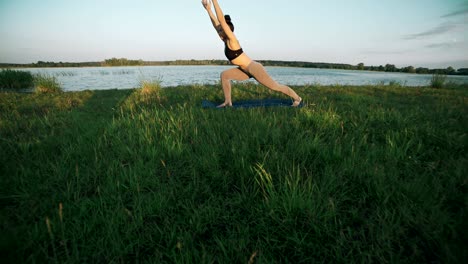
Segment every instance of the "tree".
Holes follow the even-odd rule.
[[[396,65],[390,64],[386,64],[385,67],[385,71],[388,72],[396,72],[397,70],[398,69],[394,66]]]
[[[429,73],[429,69],[427,68],[419,67],[416,69],[416,73],[421,74],[427,74]]]
[[[455,74],[455,69],[453,67],[449,66],[446,71],[447,74]]]
[[[416,73],[416,71],[414,67],[413,66],[410,66],[403,68],[402,71],[408,73]]]
[[[364,63],[360,63],[357,65],[357,69],[360,70],[364,70]]]
[[[115,58],[107,59],[105,60],[103,64],[105,66],[128,66],[143,65],[143,61],[141,60],[129,60],[125,58],[117,58],[113,57]]]
[[[457,70],[457,74],[462,75],[468,75],[468,68],[461,68]]]

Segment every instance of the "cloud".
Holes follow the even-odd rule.
[[[450,50],[454,51],[458,51],[462,54],[467,54],[468,49],[468,42],[464,40],[460,41],[456,39],[451,39],[453,40],[448,40],[444,42],[434,43],[428,44],[424,46],[425,48],[432,49],[442,49],[446,51],[450,49]]]
[[[402,55],[414,52],[416,50],[412,49],[406,49],[398,50],[392,49],[394,50],[364,50],[361,52],[365,54],[376,55]]]
[[[433,36],[440,35],[449,32],[455,28],[456,28],[457,24],[455,23],[449,22],[445,22],[434,28],[420,33],[407,35],[402,38],[406,40],[411,40],[423,38]]]
[[[445,43],[439,43],[429,44],[424,47],[432,49],[445,48],[449,48],[454,46],[454,43],[452,42],[447,42]]]
[[[439,35],[458,30],[466,31],[467,28],[468,16],[464,16],[468,14],[468,2],[463,3],[465,4],[460,5],[459,10],[441,16],[441,18],[445,18],[446,22],[444,22],[433,28],[426,31],[414,34],[407,35],[402,38],[406,40],[410,40],[421,39]],[[460,16],[463,16],[463,23],[461,20]],[[437,43],[433,45],[438,45]]]
[[[440,17],[444,18],[447,18],[461,15],[468,14],[468,3],[465,3],[462,8],[461,10],[455,11],[451,13],[449,13]]]
[[[461,15],[468,14],[468,7],[467,9],[453,12],[442,16],[440,17],[445,18]]]

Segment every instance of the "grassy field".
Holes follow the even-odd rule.
[[[448,87],[443,89],[411,88],[397,86],[335,87],[312,86],[295,87],[306,103],[304,108],[201,109],[202,98],[222,102],[221,88],[213,86],[194,86],[163,89],[150,85],[141,89],[37,94],[0,93],[0,188],[1,222],[0,253],[7,262],[68,263],[414,263],[462,263],[467,261],[467,195],[468,89]],[[262,87],[237,84],[233,92],[234,100],[279,97]]]

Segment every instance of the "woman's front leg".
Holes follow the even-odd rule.
[[[247,74],[238,68],[234,68],[222,72],[221,75],[221,82],[225,99],[224,103],[217,107],[221,107],[232,106],[232,102],[231,93],[232,90],[231,85],[231,80],[235,80],[240,81],[246,80],[250,78]]]

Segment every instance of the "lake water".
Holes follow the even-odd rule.
[[[37,68],[23,69],[31,72],[51,75],[56,77],[65,91],[72,91],[106,89],[125,89],[138,87],[141,81],[159,80],[164,88],[182,85],[205,84],[215,84],[219,82],[219,76],[222,71],[234,66],[146,66],[144,67],[97,67],[75,68]],[[290,85],[306,85],[310,84],[331,85],[373,85],[394,82],[409,86],[428,86],[433,75],[396,73],[344,70],[303,68],[281,67],[265,67],[271,76],[280,83]],[[447,80],[459,83],[468,83],[468,76],[448,76]]]

